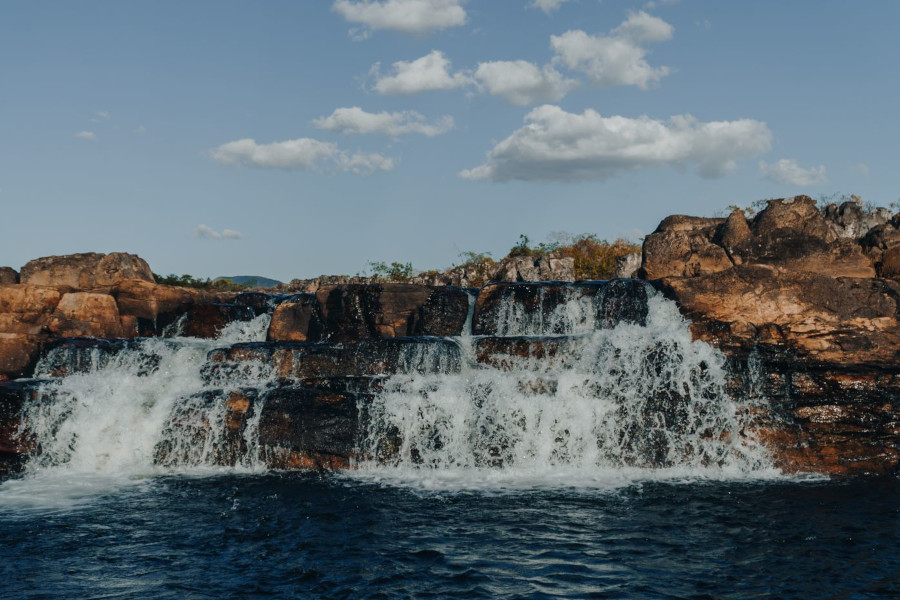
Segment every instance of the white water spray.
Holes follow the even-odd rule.
[[[489,365],[468,362],[457,375],[398,374],[390,378],[373,405],[363,406],[369,420],[359,466],[362,475],[430,487],[485,487],[544,483],[582,485],[662,477],[755,478],[775,475],[765,450],[745,433],[746,413],[727,395],[724,356],[709,345],[693,340],[674,303],[659,296],[650,297],[646,326],[626,322],[609,329],[593,329],[595,309],[591,297],[578,296],[549,311],[550,319],[521,316],[521,306],[500,306],[494,328],[506,337],[528,352],[488,353]],[[476,356],[478,344],[498,339],[461,338],[460,344],[473,344],[477,349],[460,353],[465,357]],[[546,336],[547,329],[568,335]],[[508,338],[538,333],[545,336]]]
[[[161,463],[168,466],[199,467],[214,465],[228,443],[223,437],[226,427],[226,401],[221,390],[237,389],[242,385],[264,387],[272,378],[271,370],[259,364],[245,381],[201,377],[201,368],[210,349],[234,343],[264,339],[270,316],[262,315],[250,321],[228,324],[215,341],[190,338],[150,338],[137,341],[132,346],[109,356],[91,349],[88,360],[74,360],[87,370],[50,380],[40,388],[37,401],[26,405],[22,421],[23,434],[31,438],[40,452],[29,462],[29,472],[54,469],[90,473],[139,475],[153,473]],[[245,446],[250,450],[242,456],[238,466],[261,469],[255,457],[259,408],[254,418],[249,419],[243,432]],[[61,356],[50,352],[37,367],[36,377],[51,376]]]

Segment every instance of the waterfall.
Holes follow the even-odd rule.
[[[469,295],[469,308],[461,335],[448,338],[421,337],[314,343],[265,342],[270,314],[228,324],[216,340],[176,337],[118,340],[71,339],[45,352],[34,377],[42,382],[24,406],[21,433],[34,450],[27,467],[29,473],[117,474],[127,476],[227,468],[248,471],[330,465],[355,467],[354,476],[451,483],[447,485],[494,485],[497,481],[590,483],[611,478],[686,477],[759,477],[773,474],[767,454],[750,433],[752,406],[761,401],[758,384],[743,398],[730,397],[724,355],[707,344],[693,339],[675,304],[635,279],[608,282],[500,284]]]
[[[367,424],[361,445],[359,470],[369,476],[470,485],[490,485],[511,480],[585,481],[605,475],[653,476],[756,477],[773,474],[766,451],[747,432],[749,412],[726,393],[727,375],[723,355],[708,344],[693,339],[675,304],[642,286],[643,299],[607,287],[590,296],[577,288],[562,290],[562,297],[547,304],[548,288],[529,291],[538,306],[526,312],[515,288],[501,291],[499,304],[481,320],[480,327],[498,334],[458,338],[467,361],[458,372],[437,375],[406,372],[393,375],[373,402],[361,406]]]
[[[271,369],[260,367],[244,379],[207,377],[201,370],[209,350],[224,345],[264,339],[271,315],[261,315],[250,321],[231,323],[224,328],[218,339],[174,338],[149,338],[131,341],[90,340],[81,347],[77,342],[48,351],[36,368],[36,378],[46,378],[32,401],[26,403],[20,432],[39,450],[27,466],[30,472],[53,469],[93,473],[139,474],[152,472],[157,466],[199,467],[227,463],[238,447],[237,466],[260,468],[256,455],[258,409],[249,414],[236,439],[228,419],[234,420],[234,409],[249,409],[233,399],[233,391],[244,385],[262,388],[272,380]]]

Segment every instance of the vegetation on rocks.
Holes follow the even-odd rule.
[[[154,273],[154,278],[158,284],[182,287],[186,287],[194,289],[220,291],[238,291],[250,288],[255,287],[255,281],[249,281],[243,284],[234,283],[230,279],[224,278],[214,280],[207,278],[196,278],[188,274],[178,275],[171,274],[164,276]]]

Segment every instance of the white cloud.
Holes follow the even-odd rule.
[[[142,134],[146,133],[147,129],[146,128],[144,125],[139,125],[135,130],[136,133]]]
[[[648,50],[641,44],[662,42],[672,38],[674,28],[663,20],[641,11],[632,14],[620,25],[611,31],[609,35],[592,36],[581,30],[571,30],[559,36],[551,36],[551,46],[555,53],[554,61],[570,69],[584,73],[594,85],[601,86],[633,85],[645,90],[670,73],[669,67],[651,67],[645,59]]]
[[[80,131],[72,135],[77,138],[84,140],[92,141],[96,141],[96,136],[94,132],[88,131]]]
[[[561,5],[571,0],[533,0],[529,6],[533,8],[537,8],[548,14],[549,14],[559,9]]]
[[[732,169],[738,160],[758,155],[769,150],[771,143],[771,133],[765,123],[748,119],[714,122],[701,122],[688,115],[675,116],[666,121],[655,120],[648,117],[630,118],[619,116],[604,117],[590,108],[580,114],[566,112],[558,106],[545,105],[533,109],[525,118],[526,125],[498,144],[489,152],[486,164],[459,173],[466,179],[517,180],[545,180],[566,181],[607,179],[625,171],[669,165],[680,166],[693,165],[702,177],[720,177]]]
[[[219,163],[229,165],[237,164],[259,168],[273,168],[289,170],[309,170],[322,172],[331,170],[346,171],[362,174],[370,174],[376,171],[389,171],[394,167],[393,159],[379,154],[351,154],[339,149],[336,144],[308,138],[301,138],[267,144],[257,144],[254,139],[245,138],[220,145],[211,151],[212,158]]]
[[[475,78],[490,94],[501,96],[510,104],[523,105],[559,100],[579,85],[577,81],[565,78],[549,64],[542,69],[532,63],[522,60],[515,61],[497,61],[480,63],[475,73]]]
[[[205,239],[241,239],[245,236],[238,231],[230,229],[224,229],[221,233],[203,224],[197,225],[195,232],[196,236]]]
[[[449,90],[469,85],[472,81],[470,77],[461,72],[451,73],[450,68],[451,64],[441,51],[434,50],[428,54],[413,61],[397,61],[392,64],[392,74],[382,76],[380,72],[380,63],[376,63],[370,70],[370,74],[376,79],[374,88],[379,94],[396,95],[413,94],[428,91]]]
[[[98,111],[96,112],[96,116],[103,119],[107,119],[111,116],[110,115],[108,111],[102,110],[104,111]]]
[[[433,31],[465,24],[467,15],[462,6],[463,0],[358,0],[336,0],[331,8],[350,22],[360,24],[373,30],[384,29],[422,35]],[[367,32],[353,29],[350,36],[356,39],[364,39],[368,37]]]
[[[415,111],[369,113],[358,107],[336,108],[330,116],[316,119],[311,123],[317,128],[335,132],[357,134],[380,134],[394,137],[415,133],[431,137],[445,133],[453,128],[454,124],[453,118],[448,115],[442,117],[433,123],[428,123],[423,115]]]
[[[821,165],[817,167],[804,168],[799,165],[795,159],[781,159],[774,163],[768,164],[762,161],[759,162],[759,173],[765,178],[775,182],[788,185],[805,186],[823,183],[827,181],[826,168]]]

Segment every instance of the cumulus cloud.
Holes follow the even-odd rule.
[[[593,84],[600,86],[634,85],[641,89],[647,89],[671,72],[667,66],[651,67],[645,58],[649,50],[643,44],[664,42],[672,38],[675,29],[669,24],[642,11],[630,15],[626,20],[607,35],[592,36],[581,30],[571,30],[559,36],[551,36],[551,46],[555,53],[554,60],[556,64],[561,64],[572,70],[584,73]]]
[[[195,232],[196,236],[205,239],[241,239],[245,236],[238,231],[230,229],[225,229],[220,232],[209,227],[204,224],[197,225]]]
[[[485,164],[459,173],[462,178],[500,181],[519,180],[553,180],[557,181],[602,180],[630,170],[670,165],[679,166],[693,165],[702,177],[721,177],[733,168],[738,160],[758,155],[770,150],[772,134],[764,122],[746,119],[715,122],[701,122],[688,115],[674,116],[664,122],[647,117],[631,118],[620,116],[605,117],[590,108],[580,114],[567,112],[558,106],[543,105],[526,114],[524,126],[496,145],[489,153]]]
[[[312,124],[317,128],[336,132],[354,134],[378,134],[396,137],[407,134],[422,134],[430,138],[445,133],[453,128],[454,124],[453,118],[447,115],[430,124],[423,115],[415,111],[369,113],[358,107],[336,108],[331,115],[313,120]]]
[[[379,62],[370,69],[370,73],[375,79],[374,89],[380,94],[393,95],[406,95],[429,91],[448,90],[463,87],[471,83],[471,78],[462,72],[451,73],[451,64],[441,51],[433,50],[428,54],[413,61],[397,61],[392,64],[391,75],[381,75]]]
[[[75,138],[91,141],[96,141],[96,136],[94,132],[90,131],[80,131],[73,134]]]
[[[804,168],[799,165],[795,159],[780,159],[774,163],[768,164],[762,161],[759,162],[759,173],[765,178],[780,184],[803,186],[813,185],[827,182],[826,168],[822,165],[816,167]]]
[[[475,78],[479,84],[491,94],[503,97],[508,103],[516,105],[526,105],[540,102],[557,101],[579,85],[577,81],[565,78],[554,68],[550,65],[540,68],[534,64],[523,60],[515,61],[497,61],[480,63],[475,73]]]
[[[358,174],[370,174],[376,171],[388,171],[394,168],[393,159],[376,153],[368,154],[351,154],[338,148],[336,144],[309,138],[302,138],[266,144],[258,144],[253,139],[245,138],[220,145],[211,151],[212,159],[224,165],[241,165],[259,168],[273,168],[289,170],[306,170],[324,172],[333,170],[351,172]]]
[[[468,16],[462,6],[463,0],[336,0],[333,5],[332,9],[350,22],[359,24],[372,30],[385,29],[420,35],[446,28],[464,25]],[[368,35],[352,29],[350,34],[357,39],[364,39]]]
[[[561,5],[571,0],[533,0],[529,6],[534,8],[538,8],[547,14],[549,14],[559,9]]]

